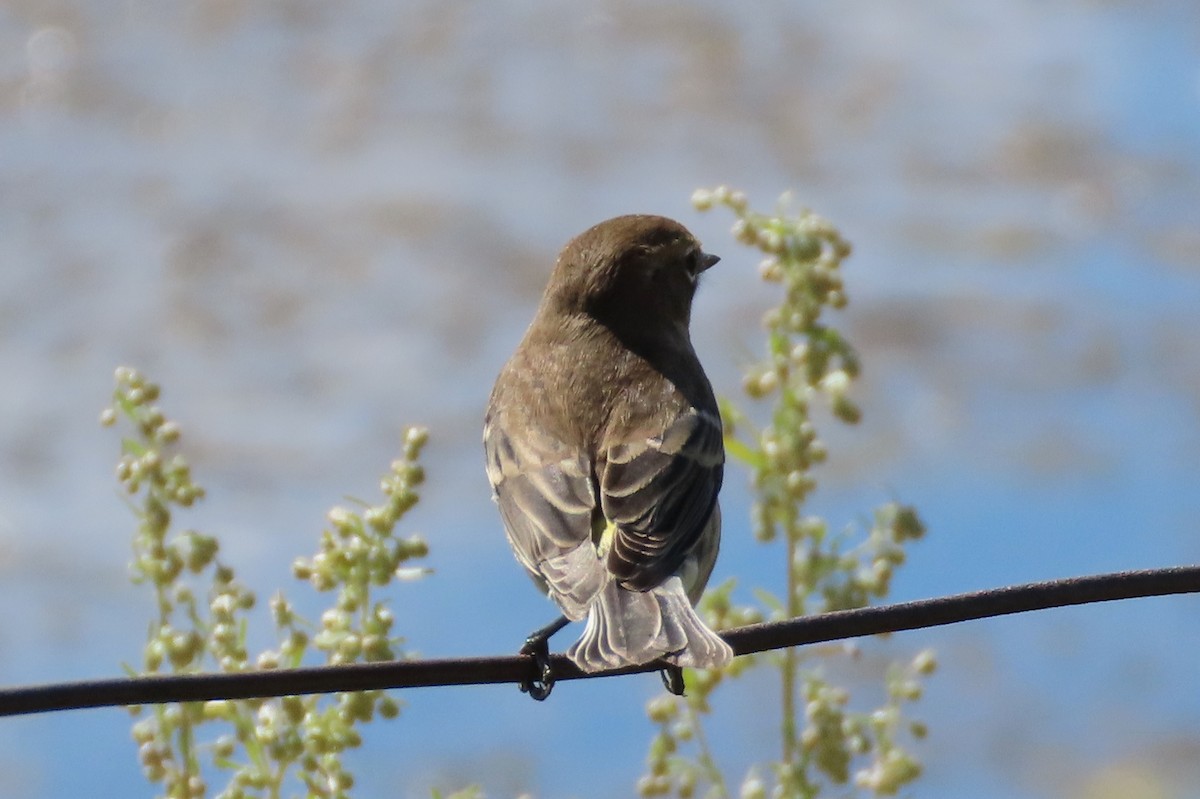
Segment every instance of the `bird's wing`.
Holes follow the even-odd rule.
[[[535,429],[523,427],[516,436],[490,420],[485,426],[484,441],[488,477],[493,487],[508,539],[517,558],[536,581],[543,583],[567,616],[577,619],[582,617],[606,578],[592,542],[593,513],[597,503],[591,466],[584,454]]]
[[[600,474],[601,504],[605,516],[614,527],[606,568],[627,587],[645,591],[662,583],[679,568],[701,535],[714,510],[723,475],[724,450],[720,418],[714,413],[687,407],[661,434],[630,438],[607,449],[607,460]]]

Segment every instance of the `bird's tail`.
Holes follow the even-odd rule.
[[[726,666],[733,657],[733,650],[698,617],[689,600],[679,577],[673,576],[659,586],[644,592],[624,589],[611,579],[598,594],[590,607],[585,632],[567,653],[580,668],[587,672],[647,663],[662,657],[677,666],[708,669]]]

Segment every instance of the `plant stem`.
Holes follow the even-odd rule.
[[[782,722],[783,762],[788,763],[793,762],[797,744],[795,687],[796,665],[796,648],[789,647],[785,650],[782,671]],[[787,612],[790,619],[800,614],[798,605],[796,579],[794,564],[797,544],[796,539],[789,528],[786,547],[787,555]]]
[[[717,793],[707,795],[728,799],[729,795],[727,786],[722,772],[717,766],[708,743],[704,729],[702,719],[690,702],[684,702],[687,711],[689,723],[692,728],[699,751],[698,761],[704,768],[710,782]]]

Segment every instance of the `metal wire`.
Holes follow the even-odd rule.
[[[521,682],[536,676],[534,660],[527,655],[419,660],[248,672],[121,678],[0,689],[0,717],[84,708],[385,689]],[[931,627],[1050,608],[1116,600],[1200,592],[1200,565],[1115,573],[1047,581],[885,606],[871,607],[746,626],[721,633],[737,655],[876,634]],[[564,654],[551,657],[556,681],[623,675],[660,670],[661,662],[591,674],[582,673]]]

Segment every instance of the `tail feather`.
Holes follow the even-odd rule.
[[[698,617],[689,600],[679,577],[675,576],[645,593],[621,588],[615,580],[610,580],[596,596],[590,608],[584,633],[567,653],[582,670],[589,672],[647,663],[660,658],[680,666],[698,668],[717,668],[727,665],[733,656],[732,649]]]

